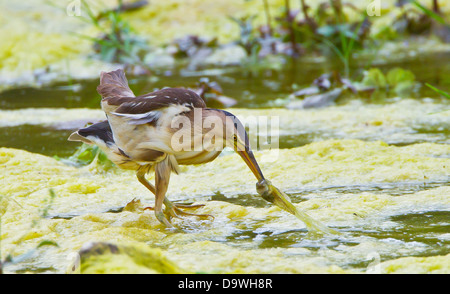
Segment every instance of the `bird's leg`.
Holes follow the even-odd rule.
[[[163,212],[162,207],[168,187],[169,182],[170,178],[171,169],[167,157],[162,161],[157,163],[155,167],[155,184],[156,188],[155,199],[155,207],[154,209],[156,218],[162,223],[168,227],[172,227],[172,226],[165,216]]]
[[[154,186],[145,178],[145,175],[146,171],[142,169],[138,169],[138,170],[136,173],[136,175],[140,183],[142,184],[155,195],[156,195],[156,190]]]
[[[189,204],[173,203],[165,196],[163,202],[166,208],[165,212],[169,217],[179,217],[179,215],[193,216],[204,217],[213,217],[212,215],[206,214],[194,214],[186,212],[180,209],[181,207],[186,209],[202,207],[205,205],[203,204],[199,204],[193,205]],[[136,173],[136,175],[140,183],[142,184],[156,196],[156,189],[145,177],[146,170],[139,169]],[[143,209],[155,210],[151,207],[147,207]]]

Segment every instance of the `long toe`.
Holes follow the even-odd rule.
[[[205,206],[205,204],[200,204],[184,203],[174,203],[173,205],[178,208],[193,209]]]
[[[175,211],[176,215],[189,216],[194,216],[202,218],[210,218],[214,219],[214,216],[213,216],[209,214],[201,214],[189,213],[184,211],[180,209],[178,205],[177,205],[172,209]],[[199,205],[199,207],[203,206],[205,205]],[[194,207],[190,207],[188,208],[192,208]]]
[[[155,215],[158,220],[167,227],[170,228],[172,228],[173,227],[169,221],[167,219],[162,211],[158,212],[155,211]]]

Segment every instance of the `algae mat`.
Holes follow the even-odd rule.
[[[11,254],[13,262],[6,265],[5,272],[70,272],[81,253],[81,273],[355,273],[372,271],[386,273],[450,273],[449,236],[448,224],[450,205],[449,175],[450,171],[450,145],[426,143],[397,147],[381,142],[367,142],[356,140],[327,140],[296,148],[279,150],[278,163],[261,163],[264,173],[275,185],[288,192],[298,208],[308,212],[311,216],[340,231],[340,236],[321,237],[309,235],[302,221],[259,199],[255,190],[255,180],[236,154],[225,155],[206,165],[183,167],[183,173],[172,178],[168,194],[170,199],[192,201],[207,204],[195,212],[213,214],[215,220],[201,220],[191,217],[172,220],[179,230],[166,230],[144,206],[153,205],[153,196],[137,182],[133,173],[114,169],[105,173],[94,164],[81,168],[68,166],[52,158],[20,150],[0,148],[1,242],[2,257]],[[256,154],[257,160],[265,155],[265,150]],[[50,197],[50,188],[56,196]]]

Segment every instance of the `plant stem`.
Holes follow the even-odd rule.
[[[308,25],[313,33],[315,32],[316,28],[314,21],[309,17],[308,12],[308,8],[310,8],[306,5],[305,0],[300,0],[301,8],[304,15],[306,21]]]
[[[264,7],[266,18],[267,26],[269,31],[269,35],[272,36],[273,36],[273,33],[271,24],[271,20],[270,9],[268,4],[268,0],[263,0]]]
[[[343,15],[342,8],[342,4],[341,0],[330,0],[330,4],[333,9],[334,12],[337,20],[337,23],[341,23],[343,22],[342,15]]]
[[[438,0],[433,0],[433,12],[439,14],[440,14],[440,8],[439,10]]]
[[[290,19],[290,0],[285,0],[286,20],[288,24],[289,30],[290,39],[293,52],[293,56],[296,56],[298,52],[297,47],[294,29],[293,22],[294,21]]]

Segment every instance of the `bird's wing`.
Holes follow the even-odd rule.
[[[118,97],[122,96],[133,97],[135,96],[131,89],[129,88],[127,79],[123,70],[119,68],[118,70],[109,72],[102,72],[100,78],[100,84],[97,88],[98,93],[103,97]]]
[[[151,123],[155,123],[161,116],[163,111],[169,107],[178,106],[179,112],[189,111],[195,108],[205,108],[206,106],[202,98],[194,92],[190,90],[179,88],[167,88],[137,97],[111,97],[105,98],[101,101],[110,105],[114,105],[118,106],[112,114],[118,116],[129,118],[129,123],[137,125]]]
[[[111,114],[118,116],[124,117],[129,119],[128,123],[132,125],[138,125],[157,122],[156,121],[161,117],[161,111],[155,110],[156,111],[151,111],[144,113],[135,114],[123,113],[114,112]]]

